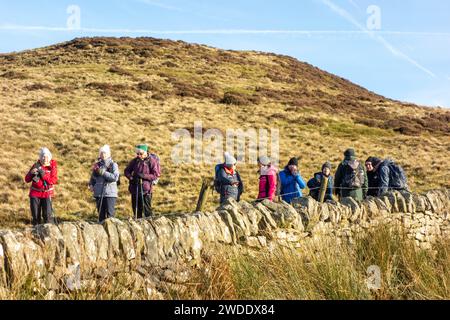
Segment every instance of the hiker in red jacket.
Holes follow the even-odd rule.
[[[277,185],[277,179],[278,171],[276,167],[272,165],[270,160],[268,156],[263,156],[258,159],[258,163],[260,168],[259,172],[260,176],[259,181],[259,189],[258,200],[262,201],[262,200],[266,199],[270,201],[273,201],[276,195]]]
[[[47,148],[41,148],[39,154],[39,159],[31,168],[25,177],[25,183],[32,183],[29,194],[30,200],[30,206],[32,217],[32,224],[33,226],[41,224],[42,218],[43,218],[44,223],[53,223],[54,221],[52,206],[52,198],[54,194],[54,186],[57,182],[57,164],[55,160],[52,160],[52,155]]]

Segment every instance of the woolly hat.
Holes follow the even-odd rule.
[[[234,165],[238,162],[237,161],[230,153],[226,152],[224,154],[224,161],[225,165],[230,166]]]
[[[345,158],[348,159],[354,159],[356,158],[356,154],[354,149],[347,149],[344,153]]]
[[[325,162],[327,163],[324,163],[322,167],[322,171],[326,168],[330,169],[331,172],[332,166],[330,162]]]
[[[369,162],[371,162],[373,167],[376,168],[381,162],[382,164],[382,160],[381,159],[376,157],[372,157],[371,161]]]
[[[289,161],[288,166],[295,165],[293,166],[298,166],[298,158],[294,158],[296,157],[293,158],[289,160],[291,161]]]
[[[136,151],[141,151],[148,152],[148,145],[144,144],[140,144],[136,146]]]
[[[103,153],[107,154],[107,155],[111,156],[111,150],[109,145],[106,145],[102,146],[99,150],[99,156]]]
[[[270,165],[271,163],[271,161],[269,157],[266,156],[262,156],[258,158],[258,162],[263,165],[266,166]]]
[[[41,160],[45,157],[43,156],[48,156],[50,161],[51,159],[52,161],[52,155],[48,148],[47,148],[44,147],[40,149],[39,154],[39,159]]]

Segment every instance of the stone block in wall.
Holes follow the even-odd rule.
[[[375,218],[379,216],[380,216],[380,211],[378,207],[374,197],[368,197],[362,202],[361,206],[364,206],[366,210],[367,216],[370,218]]]
[[[220,223],[213,214],[209,213],[210,212],[206,212],[204,213],[200,213],[196,214],[193,216],[197,221],[197,223],[201,231],[201,236],[204,242],[215,242],[218,236],[220,237],[217,233],[218,228]],[[222,220],[219,215],[219,220],[223,221]]]
[[[33,230],[33,235],[36,240],[40,241],[45,249],[43,252],[44,260],[47,270],[53,271],[56,267],[64,268],[66,265],[66,248],[62,234],[60,230],[57,225],[51,224],[46,224],[37,226]]]
[[[255,236],[259,234],[259,223],[262,217],[262,214],[251,204],[245,201],[241,201],[239,204],[239,210],[242,215],[246,217],[250,224],[250,231],[251,235]]]
[[[383,199],[377,197],[373,199],[375,202],[378,208],[379,212],[379,216],[386,216],[390,214],[391,212],[391,206],[390,201],[386,200],[385,202]]]
[[[408,213],[408,206],[406,201],[402,193],[398,191],[394,191],[392,192],[395,197],[396,197],[397,208],[398,210],[394,212]]]
[[[159,253],[164,256],[159,257],[164,260],[174,256],[173,248],[175,241],[174,237],[173,224],[170,220],[163,216],[159,217],[151,221],[153,227],[156,232],[159,250]]]
[[[424,213],[430,205],[429,205],[427,197],[423,195],[419,194],[412,194],[412,198],[415,205],[415,212],[420,213]]]
[[[128,226],[130,230],[136,254],[136,257],[135,262],[136,266],[140,265],[142,260],[142,255],[143,257],[145,247],[144,238],[143,222],[131,219],[127,221]]]
[[[447,200],[444,192],[437,190],[433,190],[426,193],[425,192],[425,196],[428,200],[431,207],[430,209],[434,212],[439,212],[439,213],[443,212],[445,208],[445,203],[449,201]]]
[[[73,264],[80,263],[82,254],[81,249],[81,244],[79,239],[80,235],[79,234],[79,230],[75,224],[71,223],[63,223],[59,225],[59,226],[63,239],[66,250],[66,264],[68,265]]]
[[[237,244],[238,238],[242,233],[242,231],[236,230],[231,214],[226,210],[221,210],[219,209],[218,213],[221,218],[225,223],[227,227],[230,232],[231,237],[232,241],[233,244]]]
[[[400,193],[404,199],[405,201],[406,206],[403,210],[402,212],[407,213],[415,213],[416,211],[416,205],[415,203],[413,194],[407,191],[400,191]]]
[[[275,220],[272,218],[271,211],[261,203],[259,202],[255,204],[255,208],[260,212],[261,216],[261,218],[258,226],[259,230],[268,231],[272,230],[277,228],[277,224]]]
[[[232,220],[236,235],[236,237],[238,240],[243,237],[247,237],[252,235],[251,224],[247,216],[241,214],[240,210],[240,206],[238,202],[231,198],[230,198],[221,206],[221,210],[224,210],[228,212]]]
[[[7,284],[6,274],[5,265],[5,255],[4,251],[3,246],[0,242],[0,291],[2,287],[3,288],[6,288]]]
[[[209,214],[211,215],[210,216],[212,223],[216,228],[217,232],[218,240],[221,243],[229,244],[232,243],[232,238],[230,230],[227,226],[225,222],[217,212],[213,212]]]
[[[98,250],[96,240],[95,230],[92,225],[86,222],[80,222],[79,226],[81,233],[82,240],[83,246],[83,258],[82,260],[83,270],[87,271],[94,269],[97,262]]]
[[[25,249],[22,243],[20,235],[11,231],[6,231],[4,232],[0,232],[0,243],[3,249],[5,266],[5,270],[7,274],[8,283],[13,286],[20,283],[24,280],[27,275],[29,271],[24,252]]]
[[[304,228],[301,215],[290,205],[285,202],[275,203],[268,200],[263,200],[262,204],[269,209],[274,220],[276,221],[279,228],[284,228],[288,229],[290,228],[302,231],[304,230]]]
[[[395,196],[395,192],[392,191],[387,193],[383,196],[381,198],[386,205],[389,208],[389,212],[392,213],[399,212],[399,209],[396,194]]]
[[[108,257],[109,245],[109,239],[108,235],[102,225],[98,224],[92,224],[91,227],[93,231],[97,249],[97,262],[96,267],[106,267],[107,265],[108,260],[109,256]]]
[[[149,266],[156,266],[160,265],[160,259],[164,259],[164,255],[162,251],[159,247],[158,238],[153,226],[148,219],[141,222],[142,226],[144,235],[144,244],[145,242],[144,251],[144,255],[145,259],[144,263]]]
[[[354,223],[355,222],[361,217],[361,209],[357,201],[350,197],[346,197],[341,199],[340,202],[343,205],[350,208],[351,212],[351,214],[349,218],[350,222]]]
[[[308,196],[308,197],[297,198],[293,200],[292,205],[296,210],[299,214],[302,220],[304,227],[311,228],[320,221],[320,216],[318,207],[319,203],[313,198]]]
[[[109,247],[108,248],[108,254],[110,261],[115,262],[120,256],[120,249],[119,236],[116,225],[116,220],[115,218],[111,218],[106,220],[102,223],[102,224],[108,236]]]

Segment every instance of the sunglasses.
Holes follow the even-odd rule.
[[[145,155],[145,152],[138,152],[135,154],[140,155]]]

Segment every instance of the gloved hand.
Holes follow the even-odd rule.
[[[41,169],[43,168],[41,166],[38,170],[38,174],[41,178],[45,176],[45,170]]]
[[[101,169],[100,167],[97,171],[97,173],[101,176],[103,176],[106,171],[106,168],[102,167]]]
[[[144,173],[141,173],[137,174],[137,178],[138,177],[141,179],[145,179],[145,174]]]

